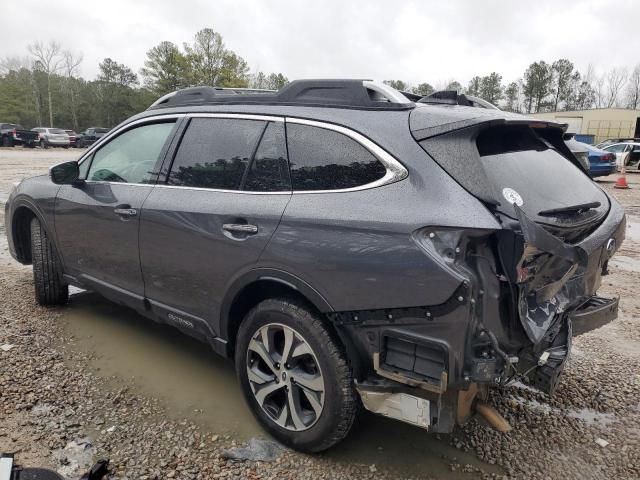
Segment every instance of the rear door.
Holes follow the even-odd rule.
[[[145,294],[161,320],[207,335],[218,332],[218,318],[222,299],[231,282],[254,265],[275,231],[291,195],[283,118],[227,114],[192,115],[172,159],[163,169],[162,178],[146,200],[141,220],[140,245],[142,269],[145,281]]]
[[[175,129],[176,117],[135,125],[126,129],[107,142],[81,163],[81,176],[87,180],[78,186],[65,185],[60,188],[56,201],[55,214],[55,226],[59,248],[65,264],[65,270],[106,295],[117,291],[120,297],[142,301],[143,287],[138,248],[138,238],[140,213],[143,203],[151,191],[157,176],[156,172],[163,159]]]

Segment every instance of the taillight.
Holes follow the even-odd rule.
[[[15,127],[12,132],[13,137],[16,138],[17,138],[17,131]]]

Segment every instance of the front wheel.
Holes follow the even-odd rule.
[[[356,415],[357,403],[352,374],[341,346],[324,324],[322,318],[300,302],[288,299],[269,299],[260,303],[249,312],[241,324],[236,345],[235,363],[244,396],[253,413],[266,430],[277,439],[289,447],[306,452],[318,452],[328,449],[346,437],[352,426]]]
[[[68,284],[63,281],[63,272],[61,263],[53,244],[49,238],[46,232],[37,218],[33,218],[30,225],[31,231],[31,242],[32,258],[36,301],[42,305],[58,305],[65,304],[68,299]]]

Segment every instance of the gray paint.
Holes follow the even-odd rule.
[[[370,139],[403,164],[409,174],[404,180],[374,188],[341,193],[286,192],[279,194],[256,194],[160,186],[108,184],[60,187],[54,221],[54,201],[59,188],[43,176],[23,182],[7,204],[7,220],[18,205],[30,205],[50,230],[55,222],[57,241],[69,280],[86,285],[157,320],[171,323],[196,336],[229,338],[229,306],[246,285],[261,279],[278,281],[297,289],[322,312],[344,312],[413,307],[441,309],[442,313],[429,319],[408,317],[403,325],[392,326],[426,339],[436,339],[449,347],[450,385],[461,385],[469,348],[467,335],[477,322],[469,302],[476,298],[491,315],[501,340],[520,349],[519,331],[499,311],[500,285],[494,278],[479,284],[465,257],[447,260],[428,242],[415,240],[435,231],[435,243],[450,249],[462,237],[483,237],[505,228],[480,200],[468,193],[423,150],[412,135],[430,136],[483,121],[504,118],[505,113],[460,107],[418,106],[415,123],[411,111],[367,111],[351,109],[261,105],[227,105],[166,109],[144,112],[125,123],[188,113],[236,113],[300,118],[346,126]],[[612,235],[622,237],[624,219],[621,207],[611,199],[611,211],[595,233],[582,242],[594,252]],[[387,321],[372,330],[374,341],[365,340],[366,326],[351,326],[353,349],[366,353],[364,363],[369,365],[370,353],[381,348],[379,342]],[[225,223],[246,223],[258,226],[257,234],[241,239],[221,230]],[[125,221],[113,213],[114,207],[125,204],[140,211],[137,217]],[[169,142],[159,177],[162,181],[178,139]],[[111,138],[107,135],[84,155],[84,159]],[[587,274],[592,276],[601,264],[595,256]],[[494,255],[486,239],[482,240],[486,257]],[[490,286],[485,297],[479,298],[479,285]],[[484,265],[486,277],[492,275],[491,265]],[[7,232],[13,245],[10,221]],[[463,288],[465,296],[456,297]],[[523,117],[508,116],[512,121]]]

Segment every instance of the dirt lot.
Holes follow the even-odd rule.
[[[243,405],[233,374],[232,365],[215,357],[206,347],[152,323],[89,292],[77,292],[65,308],[45,309],[34,304],[31,268],[18,265],[7,254],[3,204],[0,213],[0,346],[13,345],[6,351],[0,350],[0,451],[16,452],[18,462],[32,466],[50,466],[75,479],[78,467],[98,458],[110,458],[117,478],[140,479],[167,478],[249,478],[413,478],[640,479],[640,301],[636,295],[640,277],[640,174],[628,175],[632,190],[614,190],[612,177],[599,182],[624,204],[630,217],[627,238],[600,290],[601,295],[621,295],[621,317],[610,325],[575,339],[572,360],[553,399],[518,385],[493,394],[492,402],[514,427],[510,434],[498,434],[476,420],[451,436],[427,434],[422,430],[366,414],[348,440],[333,450],[315,457],[282,450],[274,461],[234,463],[224,458],[223,451],[255,438],[266,438]],[[50,165],[78,155],[78,151],[0,149],[0,205],[5,202],[12,183],[22,177],[45,172]]]

